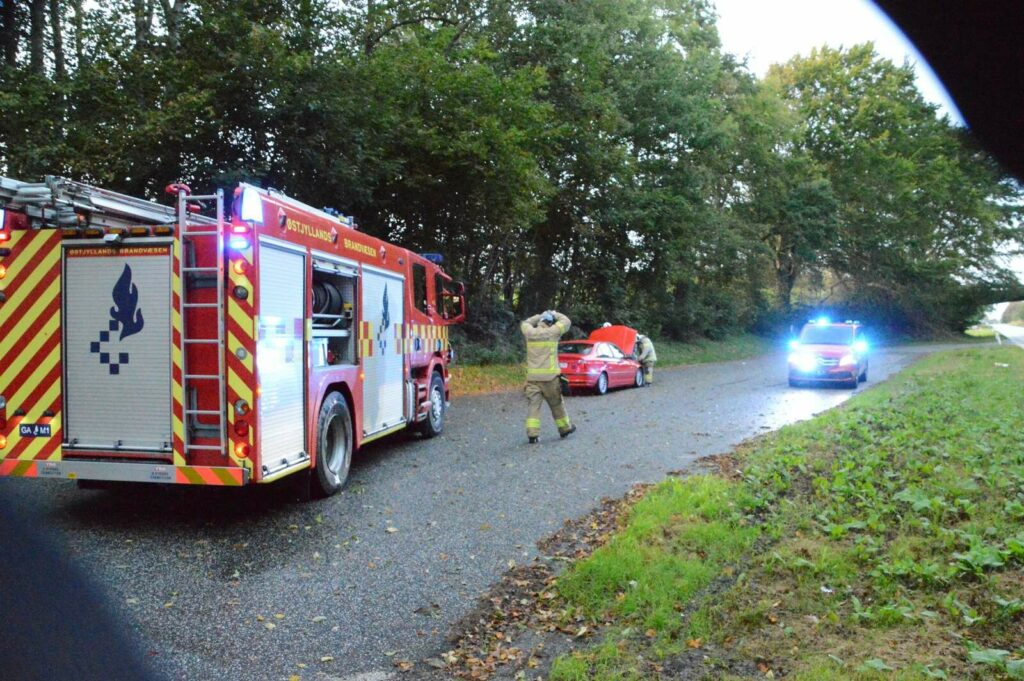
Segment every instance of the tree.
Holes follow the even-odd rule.
[[[1018,222],[1019,190],[986,155],[978,150],[964,131],[953,127],[947,118],[936,118],[936,107],[924,101],[915,86],[912,69],[878,57],[870,43],[845,50],[822,48],[770,71],[768,80],[806,123],[799,145],[823,169],[840,204],[838,231],[823,255],[850,299],[875,308],[894,323],[910,330],[959,327],[964,323],[964,308],[951,303],[971,290],[970,300],[985,299],[978,291],[1001,289],[1010,275],[996,260],[997,251],[1022,235]]]

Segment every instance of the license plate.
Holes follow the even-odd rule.
[[[51,437],[51,428],[50,424],[19,424],[19,435],[22,437]]]
[[[563,369],[568,368],[568,363],[564,362],[560,362],[559,365],[559,367]]]

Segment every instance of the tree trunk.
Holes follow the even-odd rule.
[[[66,80],[66,70],[62,29],[62,15],[59,0],[50,0],[49,4],[50,8],[50,16],[52,36],[55,71],[55,79],[59,82]]]
[[[83,13],[82,0],[72,0],[74,28],[75,54],[75,67],[77,68],[82,65],[84,58],[84,18]]]
[[[143,51],[149,44],[152,31],[152,27],[154,8],[152,0],[133,0],[133,7],[135,30],[134,50],[139,51]]]
[[[0,44],[2,48],[4,62],[8,67],[16,68],[18,64],[17,55],[19,43],[19,30],[18,21],[19,17],[16,3],[9,0],[0,2],[0,20],[2,20],[2,28],[0,28]]]
[[[176,51],[180,44],[180,22],[184,10],[185,0],[177,0],[172,3],[171,0],[160,0],[164,15],[168,39],[168,44],[171,49]]]
[[[30,9],[30,70],[34,75],[44,75],[44,53],[46,18],[46,0],[31,0]]]

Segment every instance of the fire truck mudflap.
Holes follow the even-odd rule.
[[[114,248],[100,246],[64,248],[64,365],[65,394],[64,447],[70,450],[128,451],[170,454],[172,448],[171,303],[172,260],[170,243]]]

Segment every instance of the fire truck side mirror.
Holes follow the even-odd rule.
[[[465,284],[458,281],[455,285],[455,293],[445,290],[443,294],[444,300],[442,308],[446,314],[448,324],[455,324],[463,322],[466,316],[465,291]]]

